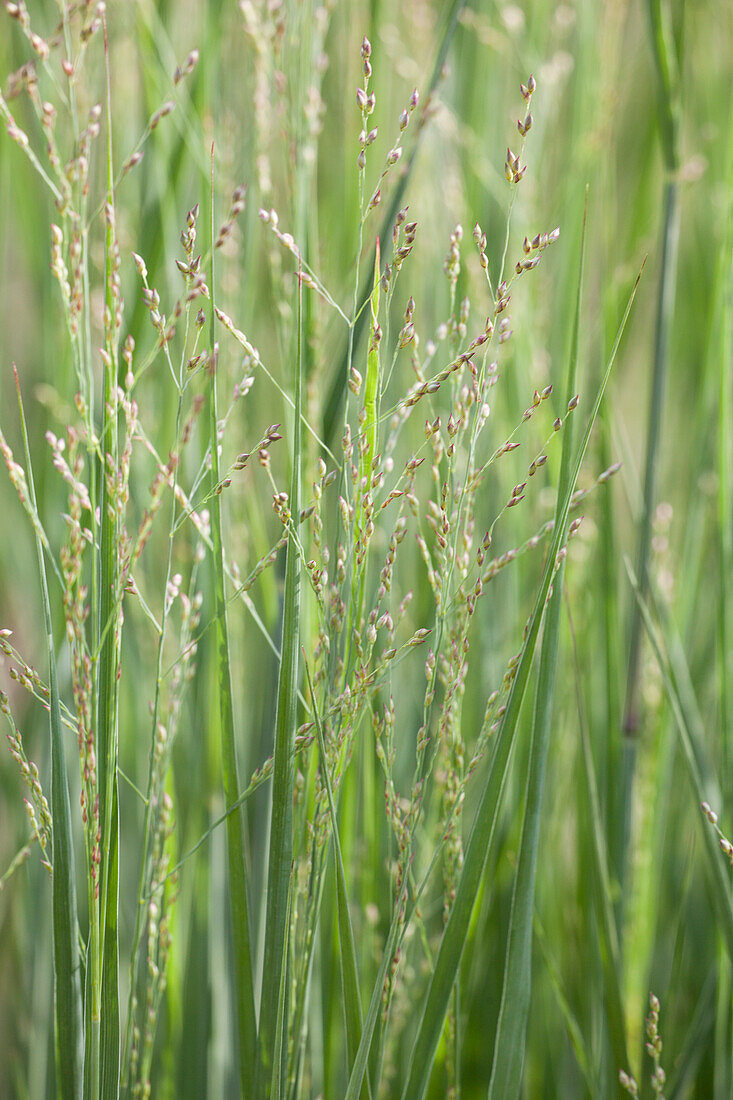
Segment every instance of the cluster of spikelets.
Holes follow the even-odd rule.
[[[650,1080],[652,1089],[658,1100],[664,1100],[664,1087],[666,1080],[666,1075],[661,1063],[662,1041],[659,1031],[660,1002],[652,992],[649,999],[650,1012],[646,1020],[646,1050],[653,1063],[653,1069]],[[619,1083],[633,1097],[639,1097],[639,1087],[634,1077],[621,1069],[619,1073]]]

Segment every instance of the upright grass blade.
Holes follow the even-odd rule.
[[[653,617],[649,601],[642,594],[639,582],[627,558],[625,562],[631,584],[638,602],[644,626],[660,670],[677,728],[684,762],[691,787],[698,806],[704,801],[717,803],[719,790],[707,757],[703,740],[701,723],[684,657],[679,648],[669,636],[669,630],[660,622],[658,613]],[[733,899],[728,875],[715,833],[705,820],[703,814],[699,814],[706,865],[714,907],[729,956],[733,961]]]
[[[368,479],[372,472],[372,461],[377,450],[380,389],[379,343],[375,338],[370,344],[367,359],[364,405],[366,416],[364,431],[367,442],[366,448],[360,458],[360,479]],[[376,243],[372,288],[370,299],[370,316],[372,332],[376,330],[378,322],[380,297],[381,257],[380,240],[378,236]]]
[[[663,7],[663,0],[647,0],[654,60],[658,75],[658,118],[666,175],[663,204],[663,240],[657,304],[653,372],[648,419],[644,487],[644,503],[637,557],[637,570],[642,594],[646,593],[648,581],[648,564],[651,545],[653,511],[656,503],[657,470],[668,368],[668,351],[674,308],[680,223],[677,174],[679,167],[677,146],[679,87],[676,60],[667,25],[668,12]],[[642,627],[639,609],[635,603],[632,614],[624,728],[628,734],[635,734],[639,724],[639,668]],[[626,800],[630,801],[630,789],[626,789]]]
[[[106,629],[99,657],[97,707],[100,830],[103,839],[99,875],[100,936],[99,1073],[100,1096],[116,1096],[119,1071],[119,1024],[117,934],[118,881],[117,875],[118,827],[117,785],[117,721],[118,707],[117,674],[119,663],[119,636],[116,626]],[[117,524],[109,513],[105,479],[102,473],[102,501],[100,511],[100,634],[118,614],[114,594],[116,590]],[[106,445],[116,427],[110,423],[101,437]],[[92,1061],[92,1095],[96,1075]],[[105,394],[112,391],[106,382]]]
[[[730,579],[733,575],[733,533],[731,529],[731,460],[732,454],[730,412],[733,399],[733,381],[731,377],[731,367],[733,340],[733,233],[733,116],[731,116],[727,141],[726,174],[725,178],[728,201],[723,239],[716,266],[713,317],[715,331],[710,352],[717,359],[719,380],[718,419],[718,485],[717,510],[720,569],[719,604],[719,659],[720,693],[723,739],[723,788],[726,799],[733,795],[733,733],[729,724],[733,716],[733,639],[730,618],[731,598],[729,589]]]
[[[60,704],[48,585],[43,548],[37,531],[36,544],[49,665],[51,757],[51,810],[53,821],[53,882],[52,891],[54,958],[54,996],[57,1093],[63,1100],[78,1100],[82,1092],[83,1036],[77,905],[69,791],[64,756]],[[37,511],[36,497],[27,429],[17,371],[14,365],[14,372],[26,461],[28,491],[33,510]]]
[[[370,298],[370,313],[372,337],[368,352],[364,396],[364,406],[366,417],[363,429],[366,445],[359,462],[359,485],[365,487],[364,492],[359,488],[356,504],[356,521],[354,527],[355,536],[360,537],[365,550],[364,557],[355,573],[356,593],[356,606],[353,612],[353,625],[357,628],[362,616],[368,561],[369,538],[366,531],[368,518],[364,503],[364,495],[368,493],[372,474],[372,462],[377,452],[381,379],[380,370],[379,342],[377,338],[380,292],[381,262],[380,241],[377,237],[375,253],[372,290]]]
[[[685,1040],[680,1050],[676,1052],[674,1064],[670,1069],[665,1087],[665,1096],[670,1100],[681,1100],[692,1093],[700,1062],[706,1049],[706,1041],[716,1021],[716,968],[711,968],[700,993],[695,1010],[686,1029]],[[727,1100],[731,1092],[727,1092],[714,1094]]]
[[[110,810],[109,845],[107,856],[107,884],[102,965],[100,1048],[100,1097],[117,1098],[119,1091],[120,1061],[120,1021],[118,979],[119,975],[118,940],[118,924],[119,828],[117,788],[117,782]]]
[[[494,1048],[494,1056],[488,1095],[491,1100],[520,1094],[532,981],[531,975],[532,933],[536,870],[547,759],[562,602],[564,564],[560,564],[552,584],[552,594],[547,608],[539,667],[523,822],[512,900],[502,996]],[[586,194],[580,244],[578,280],[566,385],[566,401],[570,401],[576,391],[587,208]],[[566,418],[556,504],[555,528],[561,544],[566,536],[561,514],[570,481],[573,445],[573,417]]]
[[[563,1018],[578,1066],[584,1078],[591,1100],[600,1100],[603,1095],[600,1085],[591,1066],[586,1041],[579,1023],[565,995],[556,964],[551,954],[546,934],[536,915],[534,921],[535,938],[544,961],[559,1010]]]
[[[355,940],[349,912],[345,873],[338,831],[338,821],[328,767],[324,737],[309,668],[304,655],[304,664],[313,706],[323,780],[327,795],[333,838],[336,878],[337,910],[340,955],[339,959],[341,970],[350,1072],[357,1053],[362,1033],[362,1016]],[[367,1081],[361,1095],[366,1098],[370,1093]]]
[[[400,933],[400,923],[398,917],[398,908],[406,903],[406,893],[403,887],[402,896],[395,901],[395,910],[388,935],[385,940],[380,965],[374,985],[362,1032],[361,1038],[347,1086],[344,1100],[356,1100],[360,1097],[377,1019],[382,1007],[382,997],[388,970],[393,959]]]
[[[657,481],[670,355],[669,351],[674,313],[680,229],[678,130],[679,120],[679,78],[670,25],[670,5],[668,0],[647,0],[646,5],[653,60],[657,74],[657,124],[660,135],[664,168],[662,227],[662,243],[656,308],[652,375],[647,418],[646,451],[644,462],[643,502],[639,524],[636,567],[643,595],[648,589],[653,517],[657,502]],[[633,601],[630,611],[629,645],[623,720],[623,772],[615,816],[615,861],[621,877],[618,910],[622,911],[625,900],[630,896],[626,849],[629,842],[637,760],[637,738],[641,723],[641,651],[643,628],[638,605]],[[652,933],[648,924],[648,937],[637,934],[630,941],[626,949],[627,974],[632,976],[628,985],[633,986],[633,975],[643,973],[648,963],[646,946]],[[645,984],[637,984],[637,995],[646,994]],[[639,905],[639,913],[650,914],[650,906]],[[640,1022],[640,1013],[632,1014]]]
[[[111,499],[109,471],[104,468],[109,456],[116,471],[118,460],[117,364],[116,332],[113,321],[118,306],[112,294],[117,248],[114,211],[111,105],[109,56],[105,25],[107,131],[106,138],[107,199],[105,214],[105,316],[109,319],[105,326],[105,357],[103,390],[102,465],[100,472],[100,551],[99,628],[102,639],[97,678],[97,712],[100,826],[102,838],[99,884],[101,971],[100,987],[101,997],[100,1005],[99,1096],[113,1100],[118,1096],[120,1051],[117,920],[118,902],[118,856],[119,834],[118,807],[118,715],[121,632],[121,610],[118,604],[119,570],[118,548],[120,532],[119,501]]]
[[[477,893],[494,837],[520,710],[528,682],[531,665],[551,584],[556,570],[556,560],[561,547],[572,494],[641,276],[640,270],[630,295],[568,484],[567,492],[557,512],[557,522],[524,645],[497,738],[488,776],[474,820],[452,909],[444,932],[423,1008],[416,1038],[410,1058],[402,1096],[404,1100],[422,1100],[425,1094],[453,986],[458,969]]]
[[[725,180],[727,187],[728,200],[722,246],[719,251],[714,287],[713,330],[710,352],[717,360],[719,388],[718,413],[718,492],[717,503],[719,568],[718,641],[717,660],[722,738],[721,781],[724,802],[729,805],[733,792],[733,661],[733,630],[731,626],[730,580],[733,576],[733,534],[731,527],[731,448],[730,413],[733,394],[731,379],[733,308],[733,154],[733,116],[729,115]],[[733,1092],[733,1043],[730,1038],[733,1027],[733,970],[729,958],[721,950],[715,1037],[715,1098],[721,1100]]]
[[[570,620],[578,696],[580,733],[582,760],[583,799],[590,828],[592,880],[593,893],[598,921],[602,963],[605,986],[605,1009],[613,1058],[611,1076],[615,1085],[618,1069],[629,1065],[621,981],[622,969],[617,926],[614,912],[609,859],[598,791],[590,735],[582,704],[579,657],[575,631]]]
[[[287,1029],[288,1013],[286,1007],[290,986],[290,958],[289,953],[286,949],[284,963],[280,977],[280,983],[278,991],[275,1038],[273,1047],[272,1066],[272,1073],[270,1083],[271,1096],[282,1097],[286,1096],[288,1057],[288,1042]],[[289,882],[288,903],[286,914],[287,927],[290,923],[291,886]]]
[[[293,372],[294,408],[292,466],[289,507],[292,518],[287,546],[281,659],[279,673],[273,768],[273,788],[268,871],[264,956],[256,1084],[256,1097],[271,1097],[275,1036],[280,1025],[288,1035],[287,1020],[279,1020],[279,993],[283,970],[287,963],[289,937],[288,904],[293,853],[294,740],[297,723],[300,598],[300,562],[297,523],[300,512],[301,416],[301,394],[304,351],[302,337],[302,281],[299,277],[297,349]],[[288,996],[283,1003],[283,1011],[287,1012]]]
[[[249,914],[248,910],[242,812],[241,807],[226,817],[227,847],[235,990],[239,1044],[239,1077],[242,1096],[248,1098],[254,1096],[254,1072],[256,1048],[256,1019],[253,982]],[[216,611],[223,788],[226,806],[233,807],[239,797],[239,783],[234,732],[233,700],[225,589],[225,577],[220,494],[214,492],[211,497],[211,523]],[[221,480],[218,441],[217,385],[218,346],[215,342],[215,292],[214,267],[212,255],[210,340],[211,370],[209,405],[209,428],[213,486],[218,486]],[[211,223],[211,241],[213,246],[214,234],[213,146],[212,148]]]

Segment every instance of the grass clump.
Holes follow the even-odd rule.
[[[8,926],[0,980],[14,1016],[0,1021],[10,1059],[0,1092],[37,1096],[451,1097],[642,1094],[728,1096],[730,1011],[729,750],[715,723],[729,696],[725,599],[715,629],[695,636],[695,610],[726,584],[726,537],[710,558],[702,531],[728,529],[727,411],[716,412],[718,439],[708,446],[710,410],[728,391],[716,354],[728,348],[730,265],[714,264],[706,375],[691,407],[700,430],[684,485],[673,447],[679,412],[664,405],[673,356],[701,315],[695,289],[672,310],[678,270],[685,270],[688,223],[710,214],[685,159],[686,44],[721,60],[699,27],[687,37],[680,12],[650,2],[648,20],[538,2],[524,11],[510,5],[367,14],[349,5],[6,4],[0,63],[6,205],[0,229],[14,260],[2,308],[17,311],[0,367],[2,506],[15,526],[0,551],[2,710],[9,734],[1,909]],[[671,1057],[661,1069],[656,997],[643,1036],[640,1024],[650,987],[660,990]],[[648,428],[638,410],[648,348],[654,348]],[[616,67],[632,39],[628,97]],[[674,523],[691,500],[699,529]],[[619,568],[620,550],[636,552],[637,570]],[[663,158],[651,159],[649,133],[659,132]],[[730,238],[730,202],[716,245]],[[628,159],[638,186],[627,199]],[[660,506],[660,483],[677,494]]]

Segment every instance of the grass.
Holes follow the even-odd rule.
[[[733,137],[724,97],[732,16],[722,1],[694,16],[675,2],[380,5],[138,3],[102,6],[33,0],[0,12],[0,240],[4,258],[0,307],[0,501],[8,534],[0,543],[0,705],[7,730],[0,839],[0,1093],[20,1097],[381,1097],[730,1096],[733,1068],[731,848],[730,393]]]

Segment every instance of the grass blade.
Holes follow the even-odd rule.
[[[490,1100],[520,1093],[531,992],[532,925],[534,905],[536,870],[547,759],[562,602],[562,590],[564,567],[561,563],[556,573],[547,610],[539,668],[523,823],[511,909],[502,996],[494,1047],[494,1056],[489,1089]],[[587,207],[587,193],[581,235],[577,290],[567,376],[566,401],[570,401],[576,391]],[[556,505],[555,529],[562,544],[565,537],[565,527],[561,515],[563,502],[568,494],[573,448],[573,417],[566,419]]]
[[[713,289],[715,335],[711,343],[710,352],[718,374],[718,487],[717,502],[719,571],[718,596],[719,600],[717,665],[722,737],[721,780],[724,801],[730,801],[733,784],[733,748],[731,730],[733,711],[733,641],[729,580],[733,575],[733,538],[731,530],[731,445],[730,412],[733,389],[730,372],[733,316],[733,265],[731,261],[733,238],[733,118],[729,116],[725,178],[728,196],[723,242],[719,252]],[[715,1036],[716,1054],[715,1086],[717,1099],[729,1095],[733,1089],[733,1045],[730,1040],[731,1030],[731,980],[733,972],[730,960],[721,949]]]
[[[622,967],[616,919],[614,912],[610,869],[589,730],[582,703],[579,656],[575,631],[571,618],[570,622],[577,687],[581,746],[583,765],[581,774],[584,782],[583,794],[591,839],[591,858],[593,893],[598,920],[605,988],[606,1011],[614,1063],[611,1074],[615,1085],[618,1069],[629,1065],[621,983]]]
[[[268,866],[265,939],[256,1087],[257,1097],[271,1096],[273,1048],[278,1027],[284,1024],[279,1019],[279,989],[287,959],[289,934],[288,907],[293,850],[294,737],[297,725],[300,598],[300,562],[298,538],[295,527],[291,526],[287,545],[282,641],[278,688],[273,770],[272,812]],[[302,282],[299,277],[297,346],[293,383],[294,412],[292,466],[289,506],[294,525],[300,513],[301,413],[301,392],[304,351],[302,341]],[[287,997],[282,1010],[287,1011]]]
[[[667,174],[664,190],[663,211],[663,241],[657,305],[652,383],[648,419],[644,487],[644,502],[637,557],[637,570],[642,594],[646,593],[648,582],[648,566],[651,544],[653,511],[656,504],[657,470],[668,367],[668,349],[674,310],[676,277],[680,230],[680,217],[677,174],[679,168],[677,148],[677,103],[679,91],[675,59],[664,17],[661,0],[648,0],[653,53],[659,78],[658,99],[658,119]],[[632,614],[624,728],[628,734],[636,733],[639,723],[639,668],[642,625],[639,610],[635,604]],[[626,794],[627,802],[631,797],[629,777]]]
[[[355,1057],[344,1100],[356,1100],[360,1097],[375,1028],[382,1005],[382,996],[389,967],[393,959],[400,932],[400,925],[398,917],[400,905],[405,903],[404,890],[402,896],[397,900],[390,930],[383,948],[382,958],[365,1019],[360,1043]]]
[[[533,923],[536,941],[544,961],[559,1010],[563,1018],[578,1066],[582,1074],[592,1100],[599,1100],[603,1094],[589,1061],[587,1045],[578,1021],[566,997],[555,962],[551,954],[546,934],[536,915]]]
[[[229,883],[234,962],[234,974],[239,1040],[239,1071],[241,1092],[244,1097],[253,1096],[256,1041],[256,1017],[254,1003],[249,915],[248,911],[242,812],[241,808],[226,818]],[[223,787],[226,806],[234,806],[239,796],[239,783],[235,741],[231,668],[226,608],[224,562],[220,495],[213,493],[211,500],[211,522],[216,610]],[[221,482],[218,441],[217,376],[218,350],[214,340],[215,312],[214,266],[212,261],[211,288],[211,368],[209,416],[212,485],[217,486]],[[211,238],[214,242],[213,153],[212,147]]]
[[[65,767],[58,683],[47,578],[42,544],[36,531],[36,543],[49,665],[51,757],[51,810],[53,821],[53,899],[54,974],[57,1090],[62,1100],[76,1100],[81,1096],[82,1076],[82,1009],[75,872],[68,780]],[[17,372],[14,366],[15,378],[26,461],[28,492],[34,511],[37,507],[28,436]]]
[[[660,621],[655,608],[656,623],[648,601],[642,594],[638,580],[629,561],[625,559],[626,568],[640,609],[641,616],[661,673],[674,717],[689,781],[698,805],[706,800],[713,805],[718,804],[719,792],[706,756],[702,734],[702,727],[683,654],[678,647],[669,643],[668,630]],[[720,929],[725,941],[729,957],[733,960],[733,900],[731,896],[730,881],[716,835],[700,815],[706,866]]]
[[[117,1097],[119,1088],[120,1054],[120,1020],[118,982],[119,970],[118,945],[118,874],[119,826],[116,782],[114,796],[110,811],[110,841],[107,859],[107,879],[108,885],[104,929],[104,940],[102,960],[100,1049],[100,1096]]]
[[[339,958],[342,977],[349,1065],[351,1071],[358,1049],[362,1032],[362,1016],[355,941],[349,911],[345,874],[338,830],[338,822],[328,767],[324,737],[309,668],[304,653],[304,664],[313,707],[324,785],[326,789],[332,828],[336,874],[338,928],[340,952]],[[368,1078],[361,1093],[364,1098],[371,1095]]]
[[[570,506],[571,497],[641,276],[640,270],[629,298],[570,478],[567,492],[557,513],[560,522],[556,527],[543,576],[528,629],[525,643],[497,738],[494,755],[469,840],[452,910],[444,932],[434,970],[430,981],[402,1095],[404,1100],[421,1100],[426,1091],[433,1061],[442,1030],[448,1003],[459,966],[475,900],[494,836],[519,714],[526,689],[535,648]]]
[[[690,1095],[706,1045],[706,1038],[712,1030],[716,1016],[715,1010],[716,990],[716,973],[714,969],[708,973],[686,1031],[684,1043],[676,1056],[674,1064],[670,1071],[665,1089],[665,1095],[671,1100],[679,1100],[683,1097]],[[720,1096],[730,1096],[728,1090]]]
[[[121,630],[121,608],[118,602],[119,562],[118,548],[121,530],[119,502],[115,500],[106,469],[100,470],[100,551],[99,628],[102,643],[99,655],[97,709],[100,826],[102,839],[99,873],[100,959],[100,1004],[99,1095],[114,1100],[119,1092],[120,1051],[117,926],[118,922],[118,857],[119,835],[118,800],[119,685]],[[116,238],[113,180],[111,102],[108,46],[105,25],[105,49],[107,126],[106,141],[107,195],[105,214],[105,315],[109,320],[105,327],[103,426],[101,436],[103,464],[111,457],[114,470],[118,465],[117,335],[111,320],[116,314],[113,280],[118,244]]]

